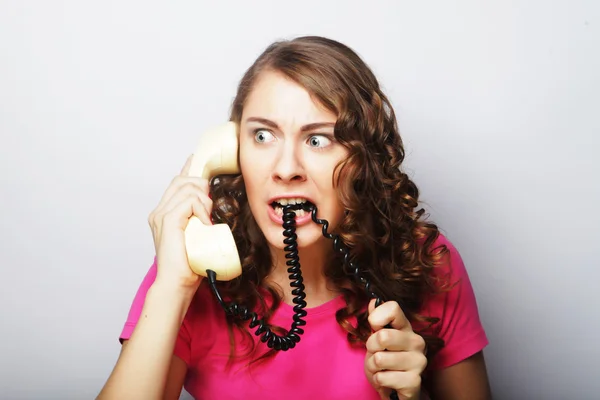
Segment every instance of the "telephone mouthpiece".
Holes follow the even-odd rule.
[[[185,233],[185,241],[187,252],[189,266],[195,273],[201,276],[207,277],[207,269],[213,270],[216,274],[217,281],[229,281],[241,275],[242,269],[236,245],[232,234],[227,224],[204,225],[198,218],[194,216],[189,221]]]

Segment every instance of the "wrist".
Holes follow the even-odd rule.
[[[164,286],[164,289],[171,289],[183,294],[195,293],[201,282],[204,277],[193,272],[188,265],[182,265],[182,262],[170,261],[157,257],[157,274],[154,283],[161,287]]]
[[[145,305],[152,309],[171,309],[170,313],[175,312],[179,317],[181,323],[196,292],[196,288],[190,287],[184,287],[178,286],[166,281],[157,279],[149,288],[146,297]]]
[[[157,287],[159,291],[163,292],[170,295],[179,295],[187,297],[193,296],[202,281],[203,277],[195,274],[193,277],[184,277],[170,276],[167,274],[162,275],[160,269],[159,270],[152,286]]]
[[[187,285],[172,281],[168,279],[157,277],[150,287],[149,291],[162,298],[176,301],[189,300],[194,296],[199,285]]]

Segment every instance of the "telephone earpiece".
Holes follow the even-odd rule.
[[[240,276],[242,271],[241,264],[235,241],[228,225],[223,223],[211,225],[206,225],[193,215],[189,221],[185,231],[185,239],[188,261],[191,269],[198,275],[207,277],[207,268],[215,272],[217,280],[228,281]],[[189,176],[201,177],[209,180],[213,177],[220,174],[234,174],[240,172],[238,157],[239,139],[237,125],[233,122],[229,122],[205,131],[202,135],[193,156],[189,172]]]

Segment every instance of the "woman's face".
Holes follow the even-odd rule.
[[[336,116],[313,101],[306,89],[276,72],[263,72],[256,82],[245,104],[240,125],[240,164],[250,208],[258,225],[271,245],[283,249],[282,204],[309,200],[318,207],[317,217],[330,221],[330,231],[334,230],[344,216],[344,210],[333,184],[333,172],[337,164],[347,156],[347,150],[334,139],[334,127]],[[327,240],[321,234],[322,226],[312,222],[309,212],[298,211],[296,219],[298,242],[299,247],[310,246],[321,240]]]

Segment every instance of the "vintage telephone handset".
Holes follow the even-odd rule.
[[[290,284],[293,288],[295,311],[291,328],[285,336],[280,336],[275,333],[252,311],[241,305],[233,303],[226,304],[215,285],[217,281],[229,281],[241,275],[242,268],[235,241],[228,225],[223,223],[207,226],[196,217],[191,217],[184,234],[188,261],[191,269],[199,275],[207,277],[212,291],[226,313],[244,320],[251,320],[249,324],[251,329],[258,327],[255,332],[269,348],[286,351],[295,347],[304,331],[301,327],[306,324],[303,319],[307,314],[303,281],[297,249],[295,229],[295,211],[300,209],[303,205],[286,205],[283,211],[283,227],[284,240]],[[196,176],[208,179],[220,174],[235,174],[240,172],[238,157],[239,132],[235,123],[229,122],[204,132],[194,154],[189,172],[189,176]],[[372,291],[370,283],[361,275],[360,270],[350,259],[349,251],[338,236],[328,232],[328,221],[316,217],[317,207],[304,205],[304,210],[311,212],[312,221],[322,226],[322,235],[333,241],[334,250],[342,254],[346,266],[356,280],[363,285],[370,298],[376,299],[376,307],[380,305],[382,300]],[[389,398],[397,399],[395,390]]]

